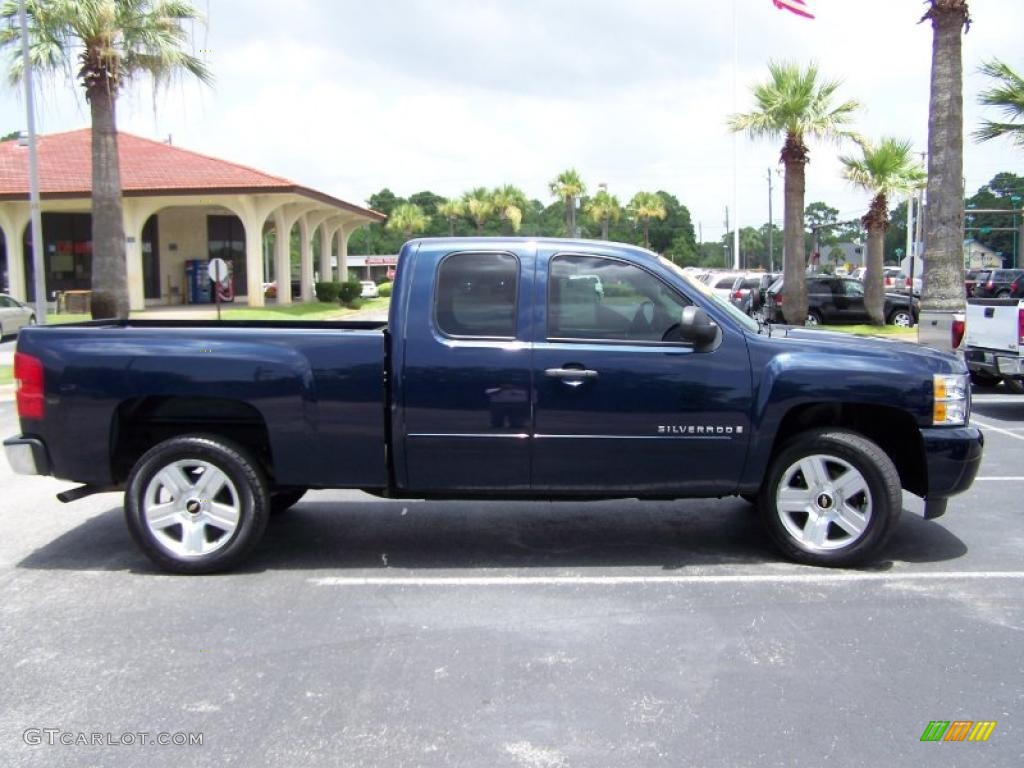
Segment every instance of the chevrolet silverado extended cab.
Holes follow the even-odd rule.
[[[972,379],[980,385],[995,385],[1002,381],[1009,392],[1024,394],[1024,300],[1002,298],[984,299],[968,299],[965,316],[966,324],[966,333],[962,347]]]
[[[386,497],[540,499],[744,497],[756,505],[773,540],[789,558],[816,565],[850,565],[878,554],[903,509],[901,488],[926,499],[926,516],[941,515],[948,497],[970,487],[980,462],[984,437],[971,424],[967,367],[956,357],[907,343],[864,339],[811,329],[760,326],[664,259],[638,248],[601,241],[482,239],[414,239],[401,250],[388,323],[100,321],[24,330],[14,361],[21,435],[5,442],[8,460],[22,474],[48,474],[85,484],[60,496],[67,501],[95,491],[124,490],[127,525],[142,551],[166,570],[188,573],[224,570],[242,559],[262,536],[271,512],[288,508],[308,489],[353,488]]]

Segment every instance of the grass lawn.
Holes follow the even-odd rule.
[[[283,306],[273,306],[260,308],[222,306],[222,318],[226,320],[328,320],[341,319],[345,314],[352,312],[336,303],[299,303]],[[216,317],[216,307],[203,307],[204,311],[208,309],[211,319]]]
[[[11,366],[0,366],[0,385],[9,384],[13,382],[13,372]]]
[[[863,336],[883,336],[891,338],[909,340],[913,341],[917,339],[918,328],[916,326],[911,328],[904,328],[891,325],[878,326],[870,325],[824,325],[820,327],[826,330],[853,334]]]

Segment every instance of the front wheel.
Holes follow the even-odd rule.
[[[849,566],[868,560],[883,546],[898,522],[902,506],[900,477],[892,461],[877,444],[856,433],[837,429],[807,431],[792,440],[774,458],[761,492],[759,509],[769,533],[782,552],[797,562],[826,566]]]
[[[130,533],[143,552],[162,569],[176,573],[197,574],[227,570],[242,560],[260,540],[266,528],[270,505],[270,498],[263,472],[240,446],[216,436],[191,435],[172,438],[160,443],[141,457],[131,471],[125,495],[125,514]]]
[[[897,309],[890,314],[889,323],[894,326],[905,328],[911,328],[914,324],[913,316],[910,311],[903,309]]]

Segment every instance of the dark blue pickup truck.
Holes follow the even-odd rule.
[[[981,459],[983,435],[969,424],[970,392],[965,365],[955,357],[908,343],[861,339],[822,331],[758,325],[665,259],[642,249],[604,242],[536,239],[422,239],[407,243],[401,252],[388,323],[112,321],[24,330],[15,357],[21,435],[5,442],[8,459],[18,473],[52,475],[85,484],[60,496],[67,501],[98,491],[124,489],[127,526],[144,552],[166,570],[190,573],[224,570],[241,560],[262,536],[270,513],[286,509],[311,488],[356,488],[385,497],[529,499],[743,497],[756,504],[773,540],[793,560],[822,565],[851,565],[876,554],[898,522],[904,489],[926,499],[926,516],[941,515],[948,497],[970,487]]]

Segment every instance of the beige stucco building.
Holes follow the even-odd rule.
[[[233,262],[235,298],[256,307],[264,305],[264,284],[283,275],[287,284],[297,277],[303,301],[311,299],[313,280],[346,279],[348,238],[363,224],[383,220],[384,215],[285,179],[237,164],[121,132],[119,141],[130,308],[185,302],[187,294],[186,264],[220,256]],[[47,292],[89,288],[92,250],[90,229],[91,131],[87,129],[38,137],[40,188]],[[7,290],[17,299],[32,299],[32,265],[28,194],[28,149],[17,141],[0,142],[0,248]],[[297,228],[301,255],[298,275],[291,275],[290,235]],[[288,234],[276,237],[272,257],[264,260],[264,237],[269,231]],[[277,302],[284,305],[292,301],[291,290],[279,290]],[[316,232],[320,245],[317,255],[312,252]]]

